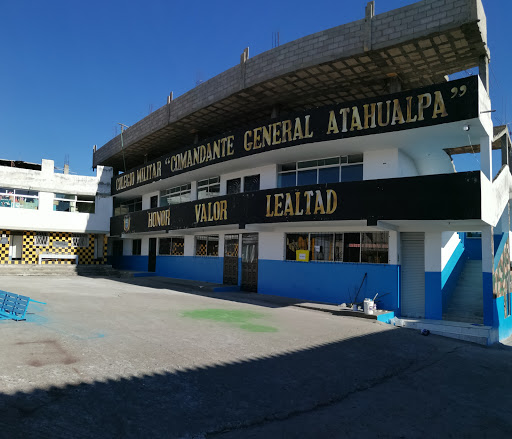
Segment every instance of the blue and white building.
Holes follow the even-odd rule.
[[[114,215],[111,220],[110,255],[115,266],[171,277],[237,285],[246,291],[333,303],[352,302],[360,288],[359,300],[379,294],[379,305],[406,319],[422,319],[423,325],[462,322],[458,338],[464,338],[467,324],[489,343],[511,336],[509,213],[511,178],[509,167],[510,136],[505,128],[492,126],[489,92],[486,17],[480,0],[426,0],[376,16],[370,1],[364,19],[304,37],[250,58],[248,48],[242,53],[240,63],[175,99],[170,95],[166,104],[94,152],[94,166],[113,166]],[[455,153],[480,153],[480,170],[457,173],[452,160]],[[450,81],[447,76],[478,66],[478,75]],[[502,168],[496,173],[492,168],[492,149],[502,150]]]

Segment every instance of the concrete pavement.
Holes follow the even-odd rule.
[[[488,348],[433,336],[423,337],[416,332],[371,321],[294,308],[287,302],[260,301],[257,295],[170,290],[165,278],[119,279],[2,277],[2,289],[23,294],[49,303],[45,306],[32,304],[28,322],[0,321],[0,437],[11,438],[22,437],[133,438],[153,436],[182,438],[349,437],[417,438],[432,437],[512,437],[512,423],[510,416],[512,377],[512,350],[506,346]]]

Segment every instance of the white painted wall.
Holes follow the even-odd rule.
[[[144,194],[142,197],[142,210],[145,210],[150,209],[151,204],[151,197],[156,196],[158,197],[158,202],[159,204],[160,192],[158,191],[154,191]],[[159,205],[158,203],[157,206]]]
[[[272,260],[277,260],[279,261],[284,259],[285,243],[285,234],[282,230],[281,232],[259,232],[259,259]]]
[[[260,176],[260,190],[271,189],[277,187],[277,164],[252,168],[230,173],[223,174],[220,176],[221,186],[221,195],[226,195],[226,185],[227,181],[233,179],[237,178],[241,178],[242,192],[245,191],[244,184],[244,177],[259,174]]]
[[[416,164],[410,157],[398,148],[391,149],[368,151],[364,153],[363,164],[363,180],[379,179],[405,177],[416,176],[419,174]]]
[[[451,232],[442,232],[441,237],[441,270],[443,270],[455,250],[460,242],[459,234]]]
[[[50,160],[42,160],[42,171],[22,169],[0,166],[0,187],[18,189],[27,189],[39,192],[39,206],[38,210],[16,208],[0,207],[0,227],[9,230],[24,230],[79,233],[110,233],[110,218],[112,214],[112,199],[110,195],[110,179],[113,175],[112,169],[98,166],[96,176],[82,176],[54,173],[54,162]],[[54,193],[60,193],[95,196],[95,214],[73,212],[59,212],[53,211]]]

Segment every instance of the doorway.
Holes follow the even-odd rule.
[[[232,234],[230,235],[225,235],[224,250],[224,260],[223,283],[230,285],[238,285],[238,267],[239,245],[239,234]]]
[[[21,233],[12,233],[11,236],[10,244],[9,253],[11,260],[21,260],[22,258],[23,242],[23,234]]]
[[[250,292],[257,292],[258,282],[258,233],[254,233],[250,234],[242,234],[242,272],[241,289]]]
[[[156,256],[157,238],[149,238],[149,246],[148,267],[148,272],[155,272],[156,270]]]
[[[424,318],[425,314],[425,242],[425,233],[401,233],[401,247],[402,255],[401,278],[401,315],[407,317]]]

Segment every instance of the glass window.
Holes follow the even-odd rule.
[[[235,178],[237,179],[232,179],[227,181],[227,194],[236,194],[241,192],[241,178]]]
[[[219,236],[217,235],[209,235],[205,236],[201,235],[195,237],[196,243],[196,253],[195,251],[196,256],[218,256],[218,252]]]
[[[311,170],[298,171],[297,181],[297,185],[301,186],[302,185],[310,185],[317,184],[317,171],[318,170],[315,169]]]
[[[39,193],[37,191],[33,191],[22,189],[0,188],[0,207],[21,208],[25,209],[38,210],[38,197]]]
[[[159,243],[159,255],[171,255],[175,256],[179,255],[180,256],[184,255],[184,237],[172,237],[170,238],[160,238]]]
[[[244,177],[244,192],[248,192],[259,191],[260,189],[260,176],[259,174],[257,175],[253,175]]]
[[[340,182],[359,181],[363,181],[363,164],[359,165],[350,165],[341,167],[341,175]]]
[[[158,207],[158,197],[157,195],[150,197],[150,208],[154,208]]]
[[[191,183],[170,188],[160,192],[160,206],[164,206],[178,204],[186,202],[191,201]]]
[[[318,183],[320,184],[325,183],[334,183],[339,182],[340,177],[339,173],[340,175],[339,167],[326,167],[328,168],[323,168],[319,169]]]
[[[211,178],[199,181],[197,185],[197,196],[198,200],[219,196],[220,192],[220,176]]]
[[[331,183],[347,181],[359,181],[363,179],[363,154],[352,155],[305,161],[284,164],[279,166],[278,179],[278,187],[285,187]]]
[[[292,187],[296,186],[296,173],[294,172],[292,173],[285,173],[279,174],[278,179],[278,187],[282,188],[285,187]]]
[[[114,197],[114,216],[123,215],[127,214],[131,212],[142,211],[142,197],[137,197],[137,198],[126,200],[122,200]]]
[[[311,261],[332,261],[334,248],[333,243],[333,233],[321,233],[319,234],[310,234]]]
[[[362,232],[361,255],[361,262],[372,263],[388,263],[388,232]]]
[[[295,233],[293,234],[286,234],[285,238],[286,240],[285,247],[286,245],[285,252],[285,260],[291,260],[295,261],[297,257],[296,252],[298,250],[309,250],[309,237],[307,233]]]
[[[360,262],[361,233],[344,233],[343,261],[344,262]]]
[[[344,235],[341,233],[339,234],[335,234],[334,258],[335,261],[343,262],[343,237]]]
[[[132,255],[141,255],[141,239],[133,239],[132,242]]]

